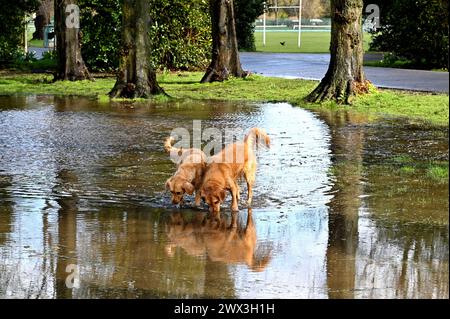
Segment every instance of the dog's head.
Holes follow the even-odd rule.
[[[202,186],[200,194],[204,202],[208,204],[210,212],[212,213],[216,213],[220,212],[220,207],[223,202],[224,201],[226,196],[226,190],[219,186],[206,183]]]
[[[188,181],[184,178],[179,177],[177,176],[173,176],[167,180],[165,185],[166,189],[170,191],[172,196],[171,200],[173,204],[178,204],[182,202],[183,202],[183,197],[185,193],[192,195],[194,191],[194,186]]]

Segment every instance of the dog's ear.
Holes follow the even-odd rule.
[[[171,185],[170,181],[171,183],[171,178],[170,178],[166,181],[165,186],[166,190],[170,190],[170,185],[171,187],[170,183]]]
[[[194,191],[194,187],[191,183],[186,181],[187,182],[184,182],[182,187],[185,193],[190,194],[188,195],[192,195]]]
[[[226,191],[222,189],[220,192],[219,197],[220,195],[220,200],[223,202],[225,199],[226,195]]]

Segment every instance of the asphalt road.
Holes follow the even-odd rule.
[[[28,52],[33,52],[35,54],[35,58],[38,59],[42,59],[44,54],[45,53],[51,50],[50,48],[45,48],[33,47],[29,47],[28,50]]]
[[[240,54],[242,64],[244,69],[249,71],[267,76],[290,78],[297,78],[318,80],[322,79],[326,72],[328,67],[330,54],[271,53],[254,53],[244,52]],[[374,67],[364,67],[367,78],[375,85],[379,87],[432,92],[449,92],[449,72],[441,72],[417,70]]]

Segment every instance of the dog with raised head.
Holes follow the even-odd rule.
[[[200,191],[202,199],[208,204],[210,212],[215,214],[219,214],[221,205],[225,199],[227,190],[232,194],[232,202],[231,209],[238,212],[239,188],[237,180],[243,176],[246,179],[248,196],[247,197],[247,203],[249,207],[251,206],[257,165],[256,157],[253,149],[260,144],[270,147],[270,138],[262,128],[252,128],[245,137],[244,141],[228,145],[220,152],[210,158],[203,178],[203,182]]]
[[[166,189],[171,191],[171,202],[176,205],[183,203],[185,194],[191,195],[195,192],[195,206],[200,206],[201,200],[199,189],[200,189],[203,175],[206,168],[207,158],[203,151],[195,148],[184,149],[182,148],[177,148],[173,146],[174,138],[169,136],[165,141],[164,148],[167,153],[171,154],[171,158],[176,158],[177,170],[172,177],[167,180],[165,184]]]

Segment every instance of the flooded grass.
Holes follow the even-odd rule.
[[[421,178],[428,179],[434,182],[439,183],[448,183],[449,173],[448,175],[449,165],[448,161],[430,161],[426,159],[416,160],[409,155],[403,155],[399,155],[392,158],[393,166],[386,166],[396,172],[396,170],[402,174],[407,175],[420,175]]]
[[[168,94],[174,99],[221,100],[259,102],[287,102],[291,104],[318,111],[322,110],[345,109],[369,115],[371,119],[389,116],[396,117],[402,117],[411,122],[420,124],[426,122],[438,125],[448,126],[449,105],[448,94],[430,94],[390,90],[374,90],[369,94],[360,96],[354,99],[352,106],[344,106],[331,102],[320,104],[305,103],[304,98],[317,86],[317,81],[271,78],[253,75],[244,79],[234,79],[221,83],[211,83],[203,84],[199,83],[203,73],[196,72],[188,73],[163,73],[158,75],[158,81]],[[108,100],[107,94],[114,85],[115,78],[98,78],[93,82],[88,81],[74,82],[60,82],[50,83],[52,78],[48,75],[30,74],[5,74],[0,81],[0,94],[45,94],[91,96],[99,98],[103,102]],[[157,97],[157,101],[165,101],[166,97]]]
[[[449,171],[448,162],[447,165],[443,166],[443,165],[436,166],[432,166],[428,167],[426,172],[426,176],[440,183],[443,183],[447,182],[448,184],[449,175]]]

